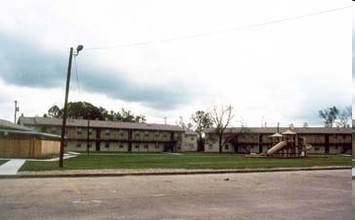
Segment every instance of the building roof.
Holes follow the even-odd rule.
[[[186,129],[185,132],[186,135],[196,135],[196,132],[190,129]]]
[[[53,139],[60,139],[61,137],[62,136],[47,133],[30,130],[20,130],[4,129],[0,129],[0,134],[3,134],[5,136],[9,134],[22,135],[26,135],[35,136],[41,138],[43,138],[48,139],[46,138]]]
[[[23,126],[12,123],[12,122],[0,119],[0,129],[5,129],[20,130],[32,130],[28,128]]]
[[[351,134],[352,132],[351,128],[339,128],[317,127],[294,127],[293,132],[300,134]],[[225,133],[250,133],[267,134],[269,135],[273,134],[277,132],[282,133],[286,131],[290,127],[280,127],[278,132],[278,127],[269,127],[265,128],[255,127],[235,127],[231,128],[227,128]],[[208,128],[210,129],[205,129],[204,133],[213,133],[215,128]]]
[[[111,129],[123,129],[142,130],[146,130],[169,131],[179,131],[184,132],[183,128],[176,125],[156,124],[144,123],[140,123],[120,122],[108,121],[90,120],[90,127],[104,128]],[[37,117],[20,117],[19,121],[21,125],[28,126],[62,126],[62,119],[51,118]],[[66,126],[71,127],[88,127],[88,120],[76,119],[67,119]]]

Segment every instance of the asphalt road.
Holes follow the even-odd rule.
[[[49,178],[27,179],[0,179],[0,219],[239,219],[269,219],[276,220],[280,219],[297,220],[303,219],[342,220],[352,218],[352,189],[351,170],[333,170],[329,171],[309,171],[287,172],[228,174],[188,175],[158,176],[135,176],[92,178]]]

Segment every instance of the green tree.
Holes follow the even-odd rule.
[[[192,120],[195,124],[195,131],[198,135],[198,151],[204,151],[204,144],[203,133],[204,129],[212,127],[213,123],[212,119],[209,113],[204,112],[199,110],[200,111],[196,111],[191,117]],[[190,127],[189,125],[188,127]]]
[[[319,113],[319,117],[323,119],[323,124],[324,122],[325,127],[333,127],[334,122],[335,122],[338,117],[339,113],[339,111],[337,107],[333,106],[334,107],[329,107],[323,110],[320,110]]]
[[[130,110],[126,110],[122,107],[121,112],[109,111],[102,107],[97,107],[90,103],[86,102],[80,102],[72,102],[68,103],[68,118],[80,119],[101,120],[114,121],[131,122],[142,123],[147,121],[144,115],[139,115],[135,116]],[[64,110],[55,105],[49,109],[47,114],[44,114],[48,117],[55,118],[62,118]]]
[[[47,117],[54,118],[62,118],[62,114],[63,114],[62,110],[56,105],[53,105],[48,111],[47,115],[46,113]]]

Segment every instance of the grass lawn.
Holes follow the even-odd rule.
[[[318,166],[341,165],[345,165],[350,166],[352,162],[349,157],[339,156],[331,156],[324,158],[311,158],[289,159],[263,158],[247,158],[243,156],[230,154],[229,155],[209,154],[186,154],[182,155],[160,154],[128,154],[112,155],[93,154],[89,156],[85,155],[81,155],[75,158],[68,159],[64,160],[64,169],[137,169],[160,168],[202,169],[227,169],[250,168],[264,168],[287,167],[305,167]],[[19,171],[31,171],[54,170],[60,169],[58,163],[59,162],[41,162],[27,161]]]
[[[0,160],[0,165],[1,165],[7,162],[9,160]]]

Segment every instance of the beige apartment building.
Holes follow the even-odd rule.
[[[336,128],[314,127],[297,127],[292,130],[297,133],[298,137],[304,137],[307,144],[312,145],[312,148],[307,152],[311,154],[352,154],[352,137],[351,128]],[[288,128],[279,128],[274,127],[264,128],[246,128],[237,127],[233,128],[227,128],[224,138],[229,139],[223,147],[223,152],[246,154],[255,153],[264,153],[275,144],[270,136],[276,133],[276,132],[281,133],[285,132]],[[219,152],[218,140],[218,136],[214,133],[214,129],[206,129],[205,132],[205,152]]]
[[[187,129],[184,133],[182,143],[182,151],[185,152],[197,152],[197,135],[193,130]]]
[[[87,120],[68,119],[66,124],[66,150],[71,151],[84,152],[88,151],[93,152],[179,152],[188,150],[182,141],[186,140],[184,131],[181,127],[174,125],[139,123],[115,122],[109,121]],[[61,135],[62,119],[35,117],[21,117],[18,122],[24,126],[34,129],[38,131]]]

